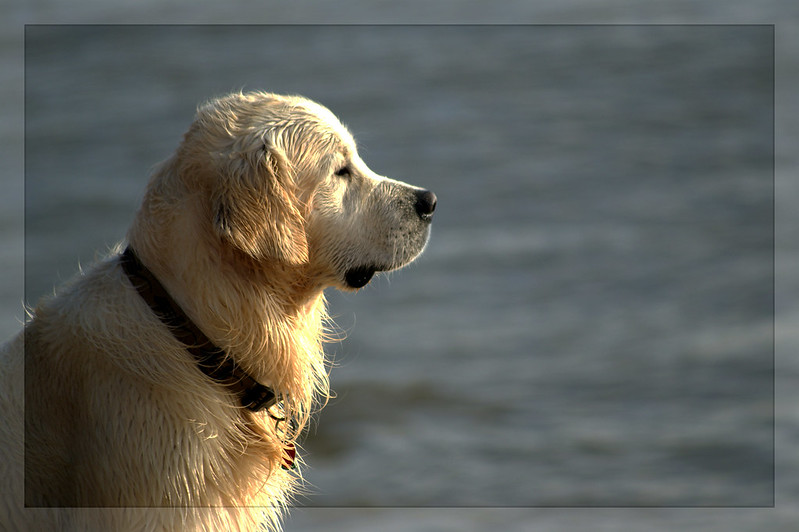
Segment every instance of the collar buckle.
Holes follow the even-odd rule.
[[[263,385],[256,383],[255,385],[243,391],[241,397],[242,406],[254,412],[258,412],[269,408],[278,403],[278,398],[272,389]]]

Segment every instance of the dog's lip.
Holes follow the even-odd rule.
[[[390,270],[390,268],[382,266],[369,265],[367,266],[360,266],[351,268],[346,271],[344,277],[345,282],[349,287],[357,289],[366,286],[377,272]]]
[[[370,281],[377,271],[377,268],[370,266],[363,266],[352,268],[346,271],[344,278],[347,285],[353,288],[361,288],[370,282]]]

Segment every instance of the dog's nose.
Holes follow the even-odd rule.
[[[430,220],[436,207],[437,200],[436,196],[433,192],[426,190],[423,190],[416,192],[416,200],[415,209],[419,216],[424,220]]]

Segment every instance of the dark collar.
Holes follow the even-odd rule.
[[[199,369],[208,377],[225,386],[239,397],[242,406],[252,411],[257,411],[268,408],[278,402],[278,397],[272,389],[259,383],[239,366],[225,351],[214,345],[190,319],[151,272],[142,264],[129,245],[120,257],[120,263],[127,276],[140,295],[158,317],[193,356]]]

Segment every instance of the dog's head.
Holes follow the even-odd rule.
[[[427,242],[436,199],[432,192],[378,175],[368,168],[359,156],[352,135],[327,108],[303,98],[256,92],[230,95],[210,102],[201,107],[178,152],[179,170],[185,187],[207,197],[204,211],[211,231],[222,245],[231,247],[255,261],[266,263],[275,261],[296,267],[320,284],[352,289],[365,286],[376,272],[397,269],[409,263],[421,253]]]

